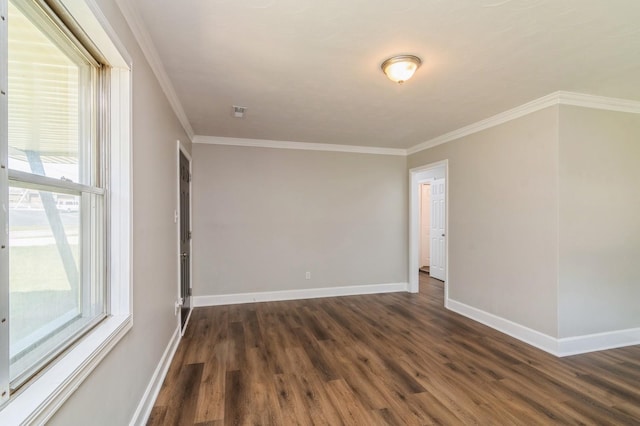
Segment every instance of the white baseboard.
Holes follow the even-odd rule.
[[[567,356],[596,351],[611,349],[640,344],[640,328],[629,329],[572,337],[558,339],[558,356]]]
[[[406,292],[408,288],[408,283],[389,283],[387,284],[363,285],[356,286],[334,287],[307,289],[275,291],[234,294],[195,296],[193,298],[193,307],[199,307],[238,304],[260,302],[293,300],[332,297],[397,292]]]
[[[155,401],[157,397],[174,356],[181,338],[181,333],[179,325],[171,338],[160,360],[148,385],[139,403],[130,423],[131,426],[145,425],[151,413]]]
[[[640,344],[640,328],[622,330],[579,336],[563,338],[556,338],[503,318],[479,309],[448,298],[445,303],[446,308],[490,327],[551,354],[560,357],[568,356],[616,348]]]
[[[445,304],[446,308],[490,327],[533,346],[557,356],[557,339],[527,327],[506,319],[479,309],[451,299],[448,299]]]

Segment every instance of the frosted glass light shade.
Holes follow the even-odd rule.
[[[401,84],[412,77],[421,64],[421,60],[416,56],[410,55],[394,56],[386,60],[382,63],[381,68],[390,80]]]

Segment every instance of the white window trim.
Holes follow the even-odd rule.
[[[84,338],[69,352],[60,358],[44,373],[39,377],[26,385],[26,389],[16,395],[12,396],[9,402],[0,413],[0,424],[40,424],[46,422],[54,414],[115,345],[128,331],[132,326],[131,314],[126,316],[110,316]]]
[[[104,55],[112,66],[110,74],[111,104],[110,131],[110,175],[108,187],[109,207],[109,237],[110,244],[108,256],[110,304],[109,311],[111,315],[99,324],[39,376],[20,389],[0,411],[0,424],[44,423],[54,414],[133,325],[132,306],[132,240],[131,235],[132,223],[131,147],[132,131],[131,108],[132,96],[131,59],[111,26],[96,4],[94,0],[60,0]]]

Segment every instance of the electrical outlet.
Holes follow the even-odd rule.
[[[309,280],[310,278],[311,280],[311,274],[310,272],[306,272],[305,277],[305,279]]]

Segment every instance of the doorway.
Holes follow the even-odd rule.
[[[419,272],[421,267],[425,266],[427,246],[428,244],[428,257],[429,275],[444,282],[445,292],[445,301],[448,294],[447,276],[448,272],[447,262],[448,252],[447,240],[448,212],[448,190],[447,186],[448,160],[416,168],[410,170],[410,236],[409,259],[409,291],[415,293],[419,292]],[[428,209],[428,238],[426,228],[426,209]],[[428,206],[421,201],[428,195]]]
[[[191,300],[192,289],[191,278],[191,241],[192,237],[191,226],[191,157],[178,140],[178,212],[176,217],[178,221],[179,275],[179,295],[178,304],[180,308],[180,322],[181,332],[184,334],[191,312],[192,305]]]

